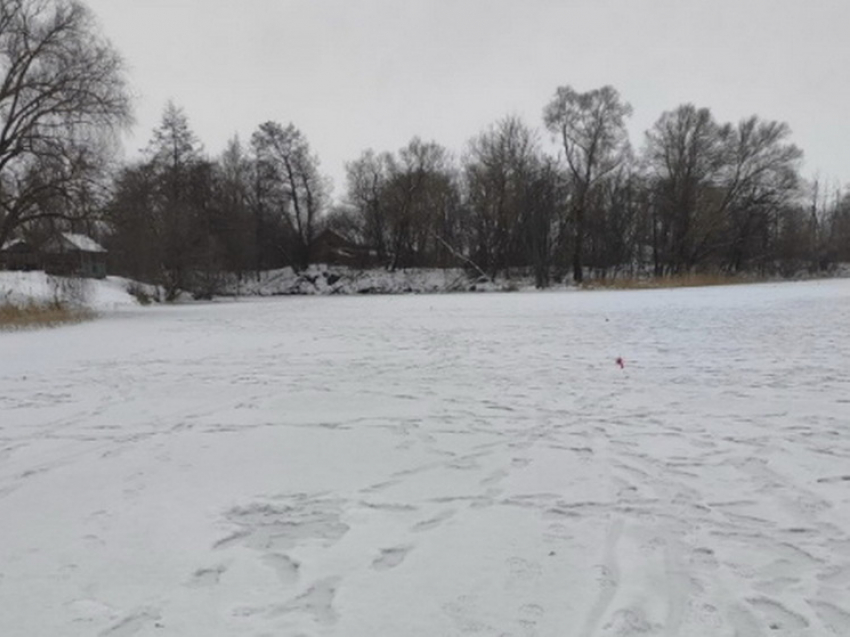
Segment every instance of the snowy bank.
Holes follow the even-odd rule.
[[[336,266],[314,265],[298,273],[289,267],[244,276],[240,279],[233,278],[224,285],[222,292],[228,295],[259,296],[292,295],[432,293],[471,291],[502,291],[514,288],[509,281],[491,281],[458,268],[446,269],[430,269],[420,268],[391,271],[381,268],[363,270]]]
[[[536,288],[534,278],[530,273],[522,274],[517,271],[510,277],[500,276],[492,280],[461,268],[415,268],[390,271],[383,268],[363,269],[317,264],[299,272],[287,268],[247,274],[241,277],[231,276],[219,287],[218,295],[229,296],[322,295],[439,293],[456,292],[483,292],[528,290]],[[850,264],[840,264],[831,271],[819,276],[801,273],[791,278],[775,276],[766,278],[752,275],[729,276],[725,275],[694,275],[691,286],[718,285],[737,283],[755,283],[809,280],[827,278],[850,278]],[[627,288],[677,287],[683,284],[656,278],[649,274],[631,278],[620,276],[597,277],[588,275],[586,282],[588,288]],[[577,288],[569,278],[563,282],[553,278],[551,288]]]
[[[137,306],[138,302],[127,290],[132,281],[121,277],[108,277],[102,280],[92,279],[78,279],[48,275],[39,271],[34,272],[0,271],[0,304],[23,305],[30,303],[42,304],[59,302],[96,311],[114,310],[123,307]]]

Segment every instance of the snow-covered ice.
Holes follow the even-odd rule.
[[[374,297],[295,297],[113,311],[94,322],[51,330],[0,334],[0,633],[3,637],[309,635],[434,637],[438,635],[744,637],[850,635],[850,281],[833,281],[681,290]]]

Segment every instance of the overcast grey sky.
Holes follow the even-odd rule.
[[[718,119],[732,122],[752,114],[789,123],[794,140],[806,153],[805,173],[844,184],[850,181],[850,0],[242,0],[87,0],[107,35],[126,58],[137,99],[137,123],[126,144],[129,156],[146,145],[169,97],[185,109],[192,126],[210,154],[217,155],[236,132],[247,143],[253,130],[264,121],[292,122],[306,134],[326,173],[334,179],[337,198],[344,193],[344,165],[367,148],[396,151],[415,135],[435,140],[459,155],[468,139],[506,114],[516,114],[539,128],[542,109],[559,85],[568,84],[581,91],[611,83],[635,109],[630,126],[633,144],[640,148],[645,130],[665,111],[685,102],[710,107]]]

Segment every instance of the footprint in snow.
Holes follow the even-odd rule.
[[[339,578],[328,578],[317,582],[309,588],[306,592],[287,603],[276,608],[270,613],[274,616],[278,616],[296,612],[311,614],[318,623],[327,626],[335,624],[339,618],[334,605],[334,599],[339,582]]]
[[[372,568],[378,571],[382,571],[394,568],[400,565],[405,559],[412,549],[411,545],[388,548],[381,550],[381,554],[372,561]]]
[[[539,563],[530,561],[520,557],[513,557],[506,560],[510,573],[510,581],[515,582],[534,580],[541,575],[542,569]]]
[[[546,612],[542,606],[535,604],[525,604],[518,610],[517,622],[526,635],[532,636],[537,634],[537,627],[540,620]]]
[[[839,586],[846,587],[850,586],[850,564],[833,565],[817,575],[818,580],[830,586]]]
[[[699,547],[693,550],[689,560],[691,565],[698,568],[713,570],[719,567],[717,558],[714,551],[712,549],[705,547]]]
[[[477,608],[476,598],[470,596],[461,596],[455,601],[444,604],[442,608],[444,612],[455,624],[458,630],[462,633],[491,633],[496,632],[494,628],[476,619],[475,616],[480,614]]]
[[[300,564],[286,555],[273,553],[269,553],[262,557],[262,562],[274,570],[282,584],[287,586],[294,585],[298,579]]]
[[[692,598],[688,601],[683,620],[684,626],[694,625],[703,628],[712,628],[718,630],[722,628],[724,623],[724,619],[716,606],[701,600]]]
[[[621,635],[652,634],[657,634],[658,626],[651,623],[650,622],[641,608],[626,608],[614,612],[609,622],[604,626],[604,630],[608,631],[612,634]]]
[[[216,585],[220,582],[221,575],[225,572],[227,567],[223,565],[219,565],[209,568],[204,568],[196,570],[188,584],[191,587],[211,587]]]

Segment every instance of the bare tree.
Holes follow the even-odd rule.
[[[850,193],[837,193],[837,200],[830,216],[829,224],[828,247],[829,256],[833,261],[850,262]]]
[[[209,164],[204,158],[201,143],[190,127],[188,118],[183,109],[169,101],[164,109],[160,124],[154,131],[146,152],[149,158],[148,162],[155,180],[157,197],[155,206],[149,211],[157,231],[162,252],[162,273],[167,295],[172,296],[191,287],[192,271],[200,269],[200,253],[205,251],[208,233],[206,209],[210,201]]]
[[[728,246],[727,261],[730,268],[739,272],[752,259],[762,258],[768,251],[769,234],[768,230],[772,217],[798,195],[800,182],[799,169],[802,151],[788,141],[790,129],[786,123],[762,120],[755,115],[739,122],[730,139],[728,154],[729,160],[724,172],[725,196],[722,203],[728,227],[726,242]]]
[[[182,109],[169,102],[165,108],[160,124],[154,131],[146,152],[147,159],[123,170],[116,181],[112,203],[109,207],[110,219],[115,232],[110,243],[120,260],[120,266],[130,274],[164,286],[167,296],[173,298],[182,290],[197,290],[197,282],[205,277],[210,281],[219,267],[220,246],[216,236],[212,164],[204,158],[200,142],[190,128],[188,119]]]
[[[527,217],[531,211],[530,200],[530,188],[541,163],[536,135],[518,117],[506,117],[470,141],[464,164],[464,172],[474,234],[473,258],[493,276],[508,267],[528,265],[529,261],[523,253],[527,228]]]
[[[417,267],[432,265],[442,265],[455,258],[447,246],[456,251],[460,248],[455,241],[459,196],[455,172],[450,154],[444,147],[433,141],[427,142],[415,137],[395,155],[388,158],[388,179],[385,190],[385,205],[389,213],[389,246],[392,253],[390,268]]]
[[[629,151],[628,136],[624,121],[632,112],[631,106],[621,100],[618,92],[611,85],[583,93],[579,93],[569,86],[558,87],[554,97],[544,110],[544,122],[548,130],[557,136],[562,146],[572,184],[571,207],[574,218],[573,276],[576,283],[583,280],[583,245],[585,233],[585,219],[594,188],[620,165]]]
[[[257,169],[269,186],[268,194],[273,206],[289,225],[294,243],[291,258],[294,265],[305,269],[310,262],[312,247],[320,214],[324,211],[328,197],[329,183],[319,173],[318,160],[311,152],[306,137],[291,123],[285,128],[275,122],[266,122],[252,135],[252,144],[257,160]]]
[[[789,228],[795,223],[789,208],[797,196],[800,182],[798,168],[801,151],[787,141],[790,131],[786,124],[751,117],[736,124],[718,124],[707,109],[686,104],[663,114],[647,135],[646,164],[650,170],[654,199],[653,249],[656,274],[688,270],[706,262],[738,271],[758,260],[763,267],[774,251],[773,240],[781,215],[783,224]]]
[[[427,266],[444,266],[458,261],[460,233],[459,228],[462,216],[459,212],[460,195],[452,159],[447,150],[437,143],[414,138],[396,154],[365,151],[358,159],[347,164],[347,203],[358,228],[358,236],[376,250],[378,259],[390,269]]]
[[[566,198],[564,194],[564,181],[554,158],[544,156],[535,170],[528,188],[525,237],[527,254],[533,267],[536,287],[541,288],[549,287],[555,253],[555,247],[559,239],[558,234],[563,218],[563,204]]]
[[[645,181],[636,169],[634,162],[625,162],[607,178],[603,180],[591,199],[591,214],[586,221],[588,234],[586,251],[589,263],[593,263],[601,277],[616,276],[620,273],[634,274],[641,266],[641,246],[645,244],[645,235],[647,211],[647,189]]]
[[[215,180],[217,214],[221,240],[226,249],[227,256],[226,263],[229,269],[241,276],[246,271],[253,269],[257,261],[258,240],[257,242],[258,226],[257,221],[251,210],[251,186],[253,166],[238,137],[234,136],[227,144],[216,165]]]
[[[655,273],[660,276],[666,270],[671,271],[688,270],[711,248],[710,240],[719,229],[719,216],[711,210],[711,204],[717,197],[712,195],[720,185],[720,172],[728,160],[728,141],[732,133],[731,125],[718,125],[708,108],[698,108],[691,104],[684,104],[672,111],[665,112],[646,134],[647,143],[645,153],[655,200],[653,226],[653,257]]]
[[[102,173],[112,131],[131,122],[131,109],[120,56],[98,31],[93,16],[85,6],[73,0],[0,0],[0,246],[17,229],[42,219],[73,219],[87,210],[77,204],[84,193],[90,193],[94,182]]]
[[[389,235],[389,211],[387,210],[385,192],[390,177],[389,172],[392,159],[388,153],[377,154],[371,150],[366,150],[358,159],[346,164],[347,190],[348,204],[353,208],[359,227],[360,239],[375,249],[379,262],[386,263],[388,255]]]

